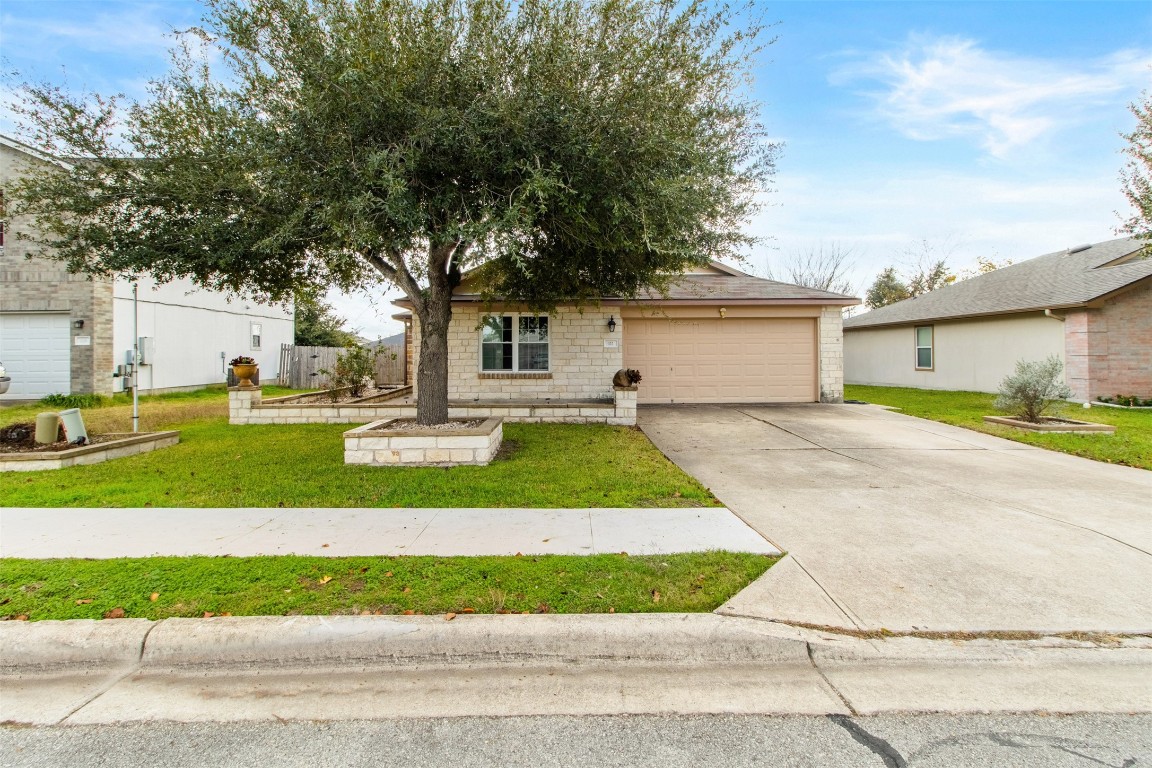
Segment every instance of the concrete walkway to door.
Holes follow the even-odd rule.
[[[820,626],[908,631],[1152,632],[1152,472],[1091,461],[869,406],[815,405],[653,406],[640,408],[639,426],[669,458],[709,487],[722,502],[790,556],[719,610],[723,613]]]

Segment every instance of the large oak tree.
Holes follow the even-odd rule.
[[[633,298],[646,286],[659,288],[689,265],[738,253],[749,241],[741,231],[771,173],[773,153],[744,89],[763,29],[743,22],[743,13],[689,0],[210,0],[202,29],[174,50],[172,67],[143,102],[127,104],[35,83],[23,87],[27,139],[53,155],[83,158],[68,169],[43,166],[12,188],[16,211],[39,217],[46,254],[88,274],[150,274],[162,280],[185,276],[206,287],[284,300],[302,286],[358,287],[384,279],[406,293],[422,329],[418,382],[418,422],[433,425],[447,419],[447,343],[451,291],[462,269],[483,265],[476,275],[488,294],[542,308],[608,295]]]

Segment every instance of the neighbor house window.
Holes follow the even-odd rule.
[[[920,326],[915,328],[916,370],[932,370],[934,366],[933,335],[933,326]]]
[[[261,342],[262,328],[261,324],[255,323],[250,324],[251,340],[251,349],[259,351],[261,348]]]
[[[544,316],[514,315],[485,317],[481,330],[481,372],[549,372],[549,318]]]

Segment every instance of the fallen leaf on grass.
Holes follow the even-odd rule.
[[[322,585],[328,583],[333,577],[329,575],[325,575],[318,580],[318,584]]]
[[[411,588],[412,587],[406,586],[402,589],[402,592],[406,594],[411,592]]]
[[[22,621],[28,621],[30,617],[26,614],[20,614],[13,616],[9,617],[9,620]]]
[[[203,614],[203,618],[210,618],[214,616],[214,612],[205,611]]]
[[[465,607],[461,612],[467,614],[473,614],[476,612],[474,608],[469,607]]]
[[[615,611],[614,607],[610,607],[608,611],[610,614],[614,614],[615,612]]]
[[[153,602],[157,601],[159,597],[159,593],[158,592],[154,592],[150,595],[149,599],[152,603]]]
[[[657,590],[652,590],[651,594],[653,599],[653,603],[659,603],[661,599],[661,593]]]
[[[403,615],[409,616],[414,615],[415,615],[415,611],[410,609],[408,610],[403,611]]]
[[[118,619],[126,617],[126,611],[121,607],[116,607],[102,614],[104,619]]]
[[[453,612],[449,612],[444,615],[444,617],[446,621],[450,621],[456,618],[457,614]]]
[[[389,578],[393,577],[393,572],[391,571],[389,571],[385,573],[384,576]]]
[[[75,601],[75,605],[82,605],[91,604],[93,601],[93,599],[79,599]]]

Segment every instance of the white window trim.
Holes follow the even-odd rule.
[[[250,350],[255,351],[262,351],[262,343],[263,339],[262,328],[262,323],[250,322],[249,334]]]
[[[527,376],[535,374],[546,374],[552,372],[552,325],[549,314],[504,312],[482,315],[478,332],[477,353],[477,360],[478,374],[522,374]],[[519,369],[518,338],[519,321],[520,317],[544,318],[548,319],[548,369],[535,369],[523,371]],[[483,369],[483,343],[484,321],[494,317],[511,317],[514,331],[512,360],[513,366],[512,370],[502,369]]]
[[[934,371],[935,367],[935,346],[934,325],[923,325],[919,326],[914,326],[914,365],[916,371]],[[931,365],[926,367],[919,366],[919,351],[922,349],[929,349],[931,358]],[[928,328],[930,332],[930,341],[928,346],[922,346],[919,344],[918,331],[921,328]]]

